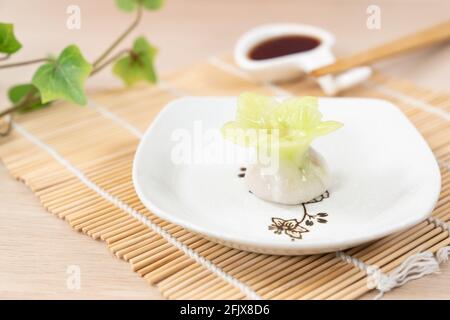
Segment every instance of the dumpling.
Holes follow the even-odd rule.
[[[280,159],[280,164],[278,170],[272,174],[264,174],[265,166],[257,163],[249,166],[246,171],[245,176],[245,181],[250,191],[261,199],[282,204],[293,205],[304,203],[318,197],[326,192],[329,186],[329,175],[326,164],[322,156],[310,147],[308,151],[308,161],[305,161],[304,167],[298,167],[295,162],[287,160]]]
[[[307,202],[325,193],[329,186],[329,175],[326,163],[322,156],[309,146],[314,139],[331,132],[341,127],[341,123],[334,121],[321,121],[322,116],[318,109],[317,97],[301,97],[289,98],[281,102],[272,98],[252,93],[244,93],[239,96],[236,120],[225,124],[222,129],[223,136],[237,144],[255,148],[257,152],[257,162],[246,167],[245,180],[249,190],[256,196],[264,200],[282,204],[293,205]]]

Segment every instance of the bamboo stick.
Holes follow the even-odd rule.
[[[333,64],[318,69],[310,73],[315,77],[323,76],[327,74],[341,72],[354,67],[370,63],[385,58],[402,53],[406,51],[420,48],[440,42],[447,41],[450,37],[450,21],[446,21],[446,22],[401,38],[397,39],[393,41],[357,54],[352,55],[346,58],[341,58]]]

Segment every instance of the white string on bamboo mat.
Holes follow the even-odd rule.
[[[369,265],[358,259],[348,255],[343,252],[336,252],[336,256],[346,263],[350,263],[366,273],[368,277],[367,280],[367,287],[370,289],[376,288],[379,292],[373,299],[379,299],[387,292],[412,280],[417,279],[432,273],[436,273],[439,269],[439,264],[431,252],[423,252],[409,256],[401,265],[392,272],[388,274],[383,273],[379,267],[374,265]]]
[[[397,268],[392,272],[387,275],[381,272],[380,268],[378,266],[366,264],[362,261],[343,252],[336,252],[336,256],[345,262],[353,264],[368,275],[368,282],[367,284],[369,288],[376,288],[380,293],[373,299],[378,299],[382,297],[384,293],[388,292],[394,288],[402,285],[409,281],[420,278],[426,275],[438,272],[439,270],[439,264],[448,261],[449,256],[450,246],[446,246],[439,249],[436,254],[436,258],[431,252],[422,252],[409,257]],[[450,234],[450,226],[445,222],[435,217],[430,216],[427,220]]]
[[[450,245],[439,249],[436,254],[437,261],[440,263],[447,262],[449,258]],[[441,227],[443,230],[448,232],[448,233],[450,237],[450,228],[449,224],[440,219],[436,217],[430,216],[427,220],[432,223],[436,225],[437,227]]]
[[[182,90],[165,81],[160,79],[157,83],[156,85],[162,90],[166,92],[175,96],[180,97],[189,96],[189,94],[188,94]]]
[[[144,224],[158,234],[172,245],[180,250],[196,262],[203,266],[216,275],[237,288],[250,299],[254,300],[258,300],[262,299],[255,291],[245,284],[224,271],[209,260],[200,255],[189,247],[174,237],[168,232],[118,198],[112,195],[108,192],[97,185],[86,176],[82,172],[50,146],[36,137],[22,126],[15,123],[13,128],[31,142],[45,151],[68,170],[74,174],[81,182],[112,204],[126,212],[131,216]]]
[[[134,135],[139,138],[141,138],[143,134],[140,129],[139,129],[113,112],[112,112],[95,101],[91,99],[88,99],[88,105],[95,108],[100,113],[106,117],[109,118],[121,126],[129,131]],[[158,88],[174,96],[179,97],[187,96],[187,94],[174,86],[164,81],[160,80],[157,84]]]
[[[439,164],[449,171],[450,171],[450,165],[447,160],[442,160],[444,161],[439,161]]]
[[[236,76],[246,80],[250,82],[254,82],[248,74],[230,64],[215,56],[213,56],[208,59],[209,64],[228,73]],[[292,94],[288,91],[268,81],[265,81],[261,83],[266,87],[270,89],[278,95],[283,96],[291,96]]]
[[[403,93],[393,89],[385,86],[381,84],[367,83],[362,84],[367,88],[372,89],[379,92],[383,94],[402,101],[405,103],[427,112],[432,113],[450,122],[450,113],[442,109],[437,108],[434,106],[423,101],[407,95]]]
[[[141,131],[134,126],[106,108],[100,105],[91,99],[88,99],[88,106],[95,108],[99,113],[108,118],[112,120],[120,126],[126,129],[132,133],[134,135],[139,138],[143,137]]]

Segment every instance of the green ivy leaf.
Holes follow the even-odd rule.
[[[150,10],[156,10],[160,8],[164,5],[164,0],[142,0],[143,4],[144,7]]]
[[[43,65],[37,70],[32,79],[32,84],[37,87],[41,95],[42,104],[53,100],[60,99],[71,101],[80,105],[85,105],[87,101],[84,91],[84,82],[92,70],[92,66],[84,58],[76,45],[70,45],[64,49],[57,59]]]
[[[161,8],[164,3],[164,0],[116,0],[116,3],[119,8],[124,11],[129,12],[136,10],[139,4],[142,3],[143,7],[149,10],[156,10],[160,8]]]
[[[14,34],[14,28],[12,24],[2,23],[0,23],[0,52],[8,54],[12,54],[16,52],[21,49],[22,45],[21,44],[16,38]]]
[[[157,49],[149,44],[147,40],[143,37],[139,37],[134,42],[132,51],[124,57],[118,60],[113,67],[113,73],[122,79],[127,86],[133,85],[135,83],[143,80],[152,83],[156,83],[157,78],[154,66],[154,59],[157,52]]]
[[[32,84],[28,83],[24,84],[21,84],[11,87],[8,92],[8,97],[10,101],[14,104],[18,103],[19,102],[27,95],[31,92],[36,90],[37,92],[37,88]]]
[[[36,110],[40,109],[49,105],[49,103],[41,103],[40,95],[38,89],[34,85],[30,83],[21,84],[14,86],[9,89],[8,94],[9,99],[13,104],[17,104],[23,99],[30,93],[34,93],[35,98],[21,108],[19,111],[22,112],[27,112]]]

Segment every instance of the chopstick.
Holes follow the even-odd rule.
[[[376,61],[408,51],[425,47],[434,44],[445,41],[450,39],[450,19],[449,21],[415,33],[405,36],[385,44],[344,58],[338,59],[335,63],[322,67],[311,72],[310,74],[315,77],[342,72],[353,67],[369,64]]]

